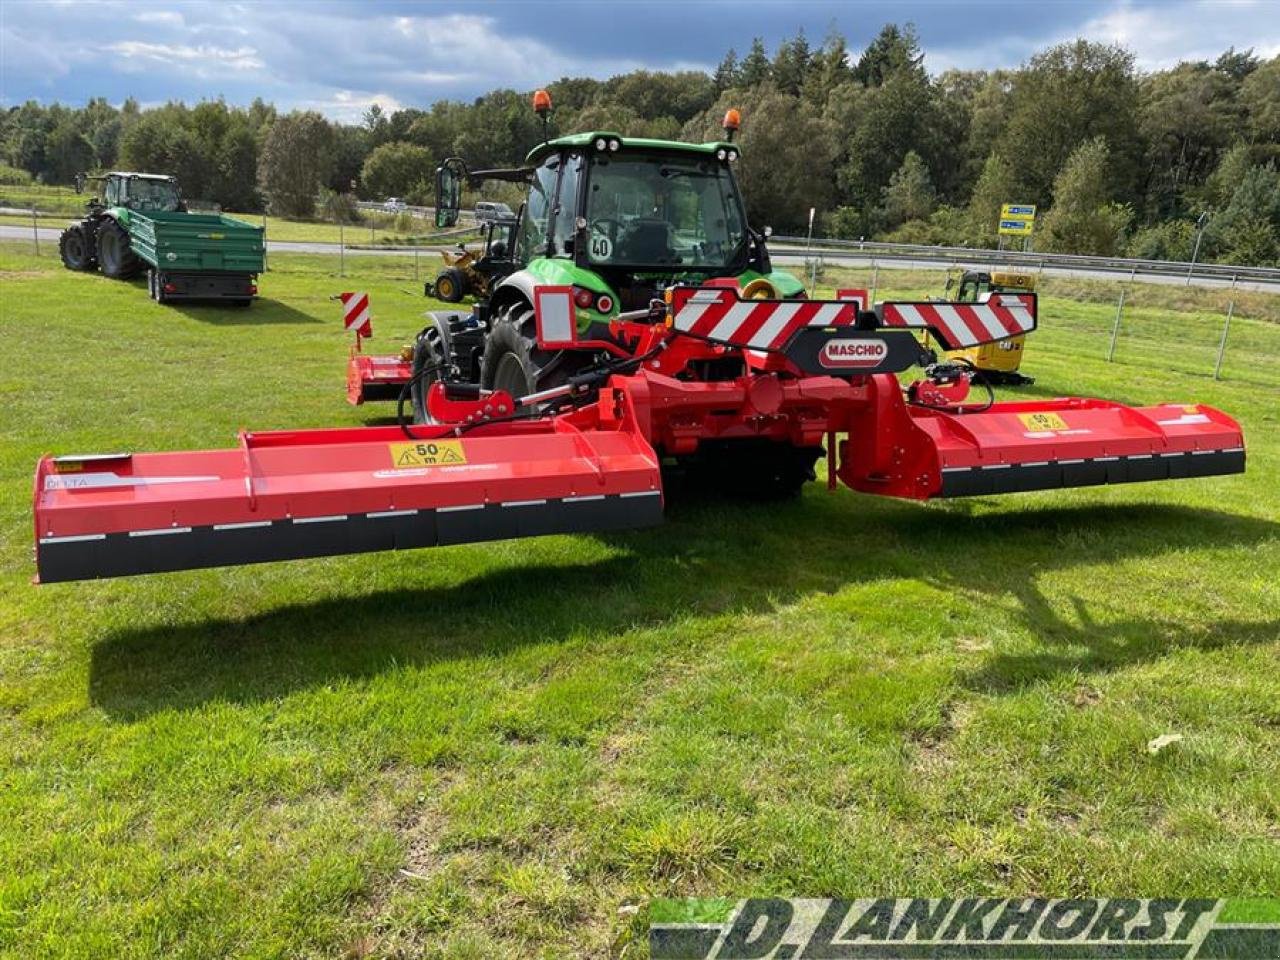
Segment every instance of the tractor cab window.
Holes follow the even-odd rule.
[[[518,238],[518,252],[520,261],[526,263],[537,257],[545,255],[553,200],[560,163],[559,157],[553,157],[535,170],[524,210]]]
[[[140,178],[130,179],[127,184],[128,194],[126,204],[133,209],[144,211],[173,212],[179,209],[180,200],[176,186],[172,181]]]
[[[576,241],[576,228],[578,193],[582,163],[582,155],[578,153],[570,153],[565,159],[558,192],[552,233],[554,245],[554,256],[565,257],[573,257]]]
[[[725,268],[734,262],[746,242],[746,233],[738,193],[727,167],[710,158],[643,155],[622,156],[598,154],[592,157],[586,216],[588,222],[587,255],[593,264],[645,267]]]

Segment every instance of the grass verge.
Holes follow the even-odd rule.
[[[423,308],[409,258],[347,258],[348,278],[336,277],[336,258],[276,256],[250,311],[155,306],[140,285],[69,273],[15,244],[0,244],[0,329],[10,347],[0,378],[0,860],[0,952],[15,956],[636,956],[650,896],[1035,894],[1262,895],[1280,888],[1280,484],[1280,397],[1272,378],[1280,327],[1244,317],[1222,382],[1170,337],[1209,321],[1151,306],[1110,364],[1098,350],[1114,308],[1048,294],[1025,362],[1038,394],[1093,394],[1137,403],[1194,399],[1226,408],[1244,423],[1251,459],[1245,476],[921,505],[811,489],[795,504],[673,503],[664,527],[624,536],[555,538],[40,588],[30,586],[30,474],[39,452],[222,446],[238,429],[358,424],[386,413],[343,404],[344,342],[331,293],[357,286],[372,293],[377,347],[392,348],[419,328]],[[1167,732],[1185,738],[1152,756],[1146,742]],[[887,288],[941,290],[931,276]]]

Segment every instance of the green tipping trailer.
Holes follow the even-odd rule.
[[[110,173],[100,178],[105,184],[102,200],[95,196],[87,203],[88,215],[62,233],[60,251],[65,267],[76,270],[100,270],[113,278],[129,278],[146,270],[150,296],[159,302],[182,300],[217,300],[247,307],[257,292],[257,275],[265,269],[264,228],[222,214],[189,212],[179,195],[174,177],[133,173]]]

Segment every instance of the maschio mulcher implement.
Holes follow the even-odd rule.
[[[815,301],[769,264],[763,235],[748,229],[732,171],[734,144],[678,145],[596,134],[547,143],[534,154],[521,269],[497,285],[488,307],[432,325],[416,340],[409,380],[400,389],[400,425],[244,434],[227,450],[42,458],[36,471],[35,536],[39,580],[49,582],[548,534],[637,528],[662,520],[664,466],[683,465],[726,492],[781,497],[799,492],[825,454],[828,483],[884,496],[926,499],[1238,473],[1246,466],[1242,432],[1231,417],[1203,405],[1171,404],[1137,408],[1095,399],[969,401],[969,368],[942,362],[920,341],[922,331],[945,352],[1024,335],[1037,326],[1034,293],[989,293],[972,303]],[[904,390],[897,376],[915,365],[924,373]],[[438,191],[445,214],[456,190]]]

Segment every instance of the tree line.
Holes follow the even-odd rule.
[[[664,139],[718,140],[722,115],[730,105],[742,111],[740,176],[753,223],[798,231],[816,207],[824,235],[994,247],[1001,203],[1037,204],[1037,250],[1185,260],[1198,238],[1200,258],[1254,265],[1280,265],[1280,56],[1264,62],[1247,49],[1144,74],[1124,47],[1076,40],[1038,52],[1017,70],[953,70],[931,77],[913,26],[888,25],[859,53],[834,31],[815,46],[800,32],[769,51],[759,38],[741,58],[731,49],[713,73],[636,71],[604,80],[565,77],[547,86],[555,105],[549,135],[593,129]],[[434,168],[446,156],[461,156],[475,168],[516,164],[545,133],[525,93],[503,88],[468,102],[446,101],[388,112],[374,105],[359,124],[336,124],[313,112],[282,113],[260,99],[243,108],[217,100],[144,109],[131,99],[117,109],[98,97],[80,108],[30,101],[0,115],[0,154],[14,176],[66,184],[81,170],[124,168],[178,175],[186,195],[219,203],[226,209],[297,217],[353,215],[352,197],[430,203]]]

